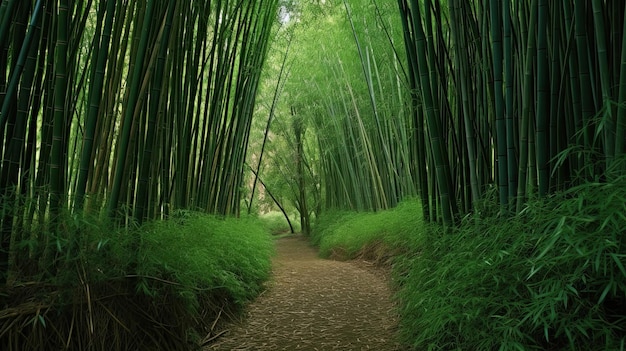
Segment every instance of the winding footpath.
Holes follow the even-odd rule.
[[[384,351],[401,349],[394,339],[396,324],[390,290],[383,275],[361,262],[343,262],[320,259],[304,238],[298,235],[277,240],[277,255],[273,263],[273,278],[268,284],[268,288],[247,310],[247,316],[241,323],[230,326],[227,332],[214,343],[206,347],[204,351],[215,350],[378,350]]]

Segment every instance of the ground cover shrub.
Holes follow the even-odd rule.
[[[332,235],[335,228],[348,221],[359,214],[355,211],[350,211],[330,209],[323,213],[320,217],[316,218],[313,224],[309,239],[313,245],[318,246],[324,237]]]
[[[149,223],[134,230],[114,230],[110,224],[97,218],[77,218],[69,216],[56,220],[63,235],[43,232],[27,234],[22,237],[50,236],[52,248],[40,248],[34,243],[24,243],[24,252],[15,259],[16,270],[7,286],[0,289],[0,350],[74,349],[79,350],[185,350],[197,348],[217,334],[216,324],[220,318],[240,311],[244,304],[262,290],[262,282],[269,277],[272,241],[263,224],[254,218],[225,219],[188,211],[178,211],[169,220]]]
[[[194,212],[186,212],[172,220],[155,222],[145,227],[141,236],[141,247],[138,265],[138,274],[148,276],[157,276],[162,275],[175,281],[186,287],[194,287],[205,291],[217,290],[226,292],[237,306],[241,306],[260,292],[263,283],[269,276],[271,265],[270,259],[274,245],[263,224],[253,216],[236,219],[225,219]]]
[[[349,259],[360,257],[377,261],[386,261],[392,256],[411,247],[417,248],[419,244],[419,232],[422,227],[421,211],[419,201],[412,199],[401,202],[397,207],[385,211],[373,212],[337,212],[325,213],[315,224],[311,241],[319,247],[321,257],[331,257],[339,259]]]
[[[452,233],[444,235],[439,227],[429,225],[423,247],[419,253],[401,255],[395,266],[402,325],[400,330],[405,341],[420,350],[624,350],[626,343],[626,251],[624,235],[626,231],[626,184],[623,178],[607,183],[587,183],[545,200],[532,202],[515,218],[471,218]]]

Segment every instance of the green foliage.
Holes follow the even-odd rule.
[[[173,213],[169,220],[149,222],[131,230],[120,230],[106,220],[96,217],[61,214],[44,230],[34,224],[30,231],[15,234],[25,239],[17,243],[8,284],[0,288],[0,350],[78,349],[83,350],[187,350],[198,345],[207,334],[210,338],[221,315],[230,316],[261,291],[263,283],[269,276],[273,243],[262,221],[252,217],[238,219],[216,217],[197,212],[180,210]]]
[[[189,298],[194,306],[198,302],[194,300],[195,292],[215,290],[227,296],[239,307],[259,293],[262,288],[262,284],[269,276],[271,255],[273,244],[262,223],[254,218],[226,219],[189,211],[177,211],[171,220],[152,222],[140,230],[143,232],[137,272],[140,276],[164,278],[180,284],[179,293],[183,298]]]
[[[626,338],[624,323],[626,316],[626,253],[623,234],[626,229],[625,205],[626,201],[626,179],[622,178],[612,183],[587,183],[545,201],[532,202],[514,219],[496,218],[470,219],[452,234],[443,234],[439,227],[430,226],[421,251],[401,256],[395,267],[397,283],[400,288],[397,297],[401,303],[402,337],[418,349],[442,350],[457,349],[541,350],[546,349],[580,350],[597,349],[623,349]]]
[[[362,256],[377,255],[376,252],[386,251],[388,255],[402,251],[409,247],[418,247],[421,236],[422,221],[419,200],[413,199],[403,201],[396,207],[392,209],[378,212],[355,212],[341,211],[327,212],[315,222],[312,238],[312,242],[320,247],[320,255],[324,257],[332,256],[338,258],[347,259]],[[381,257],[368,257],[378,259]]]
[[[70,214],[67,210],[62,212],[50,219],[46,218],[19,226],[20,230],[14,233],[16,240],[12,257],[9,285],[20,284],[24,282],[35,281],[58,286],[71,286],[84,279],[95,284],[115,277],[124,276],[128,270],[129,263],[133,261],[134,254],[130,248],[132,244],[132,236],[125,230],[119,229],[111,230],[115,227],[109,218],[91,214]],[[25,211],[19,209],[18,213]]]
[[[445,234],[440,225],[426,224],[414,214],[420,213],[417,201],[402,202],[396,209],[376,213],[334,212],[317,220],[312,238],[324,256],[347,258],[361,256],[374,245],[382,246],[393,256],[393,276],[401,321],[400,335],[405,342],[418,350],[585,350],[593,349],[623,350],[626,343],[626,264],[626,177],[619,177],[607,183],[595,182],[581,185],[547,199],[531,201],[515,218],[499,217],[497,201],[488,201],[482,218],[470,216],[457,228]]]
[[[278,211],[272,211],[265,214],[260,215],[259,219],[265,226],[268,231],[273,234],[281,234],[290,232],[290,229],[286,219],[282,213]],[[295,216],[290,216],[291,223],[294,227],[294,232],[300,232],[300,223]]]
[[[376,6],[369,0],[351,1],[348,7],[340,0],[321,3],[299,3],[293,17],[298,19],[287,26],[289,33],[293,33],[293,42],[290,35],[289,73],[276,108],[266,161],[271,167],[263,167],[262,175],[275,196],[289,198],[296,208],[319,214],[323,205],[361,210],[386,208],[395,205],[398,198],[414,193],[413,182],[408,171],[409,147],[401,84],[397,77],[400,64],[391,42],[402,42],[401,25],[397,15],[397,5],[392,2]],[[282,59],[282,52],[276,51],[265,69],[276,70],[277,62]],[[295,162],[298,140],[302,142],[303,163]],[[294,129],[295,124],[302,132],[299,140]],[[396,49],[403,53],[403,45],[396,45]],[[300,198],[305,198],[308,206],[303,206]],[[276,81],[278,73],[268,80]],[[302,183],[306,184],[306,189],[302,191]]]

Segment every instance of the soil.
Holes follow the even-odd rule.
[[[352,261],[344,262],[319,259],[316,252],[301,235],[277,239],[277,254],[273,263],[273,277],[268,284],[268,289],[248,307],[246,316],[243,320],[228,327],[226,332],[204,350],[402,350],[395,340],[397,321],[391,299],[391,293],[384,272],[363,261]]]

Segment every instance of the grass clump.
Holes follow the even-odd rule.
[[[235,305],[240,307],[260,292],[263,283],[269,276],[273,244],[263,224],[258,219],[251,217],[235,219],[226,219],[194,212],[185,211],[177,214],[173,220],[154,222],[142,228],[140,253],[138,265],[138,274],[145,276],[157,276],[176,281],[182,287],[192,287],[200,291],[219,291],[230,298]]]
[[[316,221],[311,240],[315,245],[319,246],[321,257],[331,257],[337,259],[350,259],[358,257],[376,261],[382,263],[401,251],[411,247],[418,248],[421,235],[416,235],[422,227],[421,211],[419,201],[415,199],[402,201],[396,208],[375,213],[369,212],[338,212],[325,213],[320,219]]]
[[[16,258],[10,282],[0,289],[0,349],[10,351],[53,349],[98,350],[184,350],[197,349],[218,333],[217,322],[240,311],[244,304],[258,294],[269,275],[273,243],[263,224],[255,218],[220,218],[190,211],[177,211],[169,220],[152,222],[132,230],[117,230],[104,220],[68,217],[57,219],[58,229],[54,233],[24,233],[21,237],[34,239],[16,247],[22,251]],[[39,248],[36,237],[49,237],[47,246]]]

